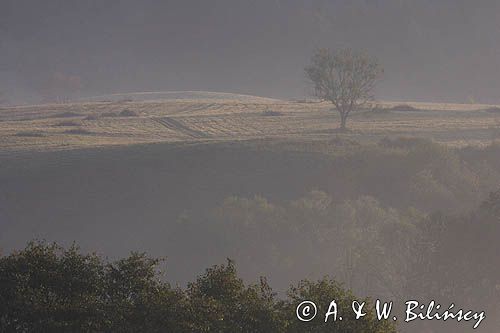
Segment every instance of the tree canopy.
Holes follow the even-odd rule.
[[[341,128],[345,130],[347,119],[351,112],[356,108],[363,105],[368,101],[373,98],[373,90],[377,81],[383,72],[383,70],[377,60],[365,54],[348,49],[343,49],[333,52],[325,48],[321,48],[316,51],[311,60],[311,62],[305,69],[306,75],[313,85],[314,89],[313,94],[319,99],[331,102],[339,113],[341,118]]]
[[[55,244],[30,242],[25,249],[0,258],[0,331],[45,332],[214,332],[304,332],[305,327],[295,316],[295,309],[304,297],[320,302],[329,302],[334,298],[344,304],[355,297],[335,281],[329,279],[313,282],[305,280],[290,289],[288,299],[279,299],[263,277],[257,284],[246,285],[238,275],[234,264],[230,259],[226,264],[213,266],[184,289],[170,286],[159,271],[161,260],[133,252],[129,257],[113,262],[108,262],[94,254],[81,254],[76,246],[65,249]],[[346,321],[340,326],[332,323],[324,323],[319,315],[306,331],[323,332],[395,332],[393,326],[376,322],[371,314],[368,319],[354,322]],[[388,330],[372,330],[373,327],[386,327]]]

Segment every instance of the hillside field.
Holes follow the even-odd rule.
[[[384,137],[408,136],[429,138],[452,146],[485,145],[500,138],[500,109],[490,105],[381,102],[354,113],[348,123],[349,133],[337,133],[338,117],[329,104],[309,101],[286,101],[241,95],[207,93],[201,94],[187,94],[177,93],[168,98],[164,95],[155,96],[162,99],[144,100],[144,96],[120,99],[109,97],[104,101],[91,101],[75,103],[6,107],[0,109],[0,149],[2,153],[63,150],[79,148],[163,142],[170,143],[225,142],[237,140],[278,139],[307,141],[328,140],[338,135],[362,142],[376,141]]]

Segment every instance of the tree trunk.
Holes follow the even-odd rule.
[[[341,119],[340,128],[341,130],[345,130],[346,129],[347,117],[348,114],[346,112],[342,112],[340,113]]]

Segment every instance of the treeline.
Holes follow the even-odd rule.
[[[449,213],[464,213],[473,209],[482,201],[489,192],[497,190],[500,183],[500,145],[496,143],[483,147],[472,147],[454,148],[425,139],[401,137],[397,138],[385,138],[374,144],[364,145],[339,139],[337,143],[324,148],[332,158],[329,173],[317,187],[332,195],[336,200],[348,198],[353,199],[361,195],[370,195],[386,205],[397,208],[414,207],[426,213],[438,211]],[[341,145],[345,145],[344,151]]]
[[[472,308],[485,308],[494,316],[500,312],[500,266],[498,262],[500,245],[500,192],[494,192],[472,212],[460,215],[424,214],[415,209],[399,210],[384,206],[374,198],[366,196],[357,199],[337,202],[329,195],[320,191],[314,191],[297,200],[280,203],[273,203],[261,197],[247,198],[229,197],[207,220],[196,220],[184,215],[171,230],[167,239],[172,248],[182,250],[185,257],[210,262],[224,253],[239,261],[244,276],[257,276],[263,272],[269,273],[273,281],[292,281],[301,278],[318,279],[323,274],[329,274],[349,288],[363,295],[396,300],[418,299],[425,300],[438,300],[444,304],[460,304]],[[448,325],[440,328],[439,332],[445,332],[447,327],[453,332],[458,332],[457,327]],[[185,242],[190,247],[183,247],[181,242]]]
[[[124,259],[109,262],[94,254],[81,254],[76,246],[66,249],[57,245],[32,242],[25,249],[0,258],[0,331],[5,332],[354,332],[396,332],[393,322],[376,320],[373,307],[362,320],[354,320],[354,315],[350,307],[353,300],[363,302],[335,281],[327,278],[314,282],[304,280],[289,289],[286,299],[279,299],[263,277],[258,284],[246,285],[238,275],[234,263],[230,260],[225,264],[212,267],[185,288],[173,287],[165,281],[165,277],[159,269],[162,260],[135,253]],[[296,316],[296,306],[304,300],[313,300],[319,305],[317,318],[309,322],[299,321]],[[324,323],[324,316],[332,299],[339,304],[338,312],[343,314],[343,321]]]
[[[124,259],[110,262],[95,254],[81,254],[76,247],[65,249],[54,244],[30,243],[25,249],[0,257],[0,331],[29,331],[196,332],[395,332],[394,323],[375,320],[373,312],[362,320],[345,320],[334,325],[322,322],[329,302],[334,299],[340,303],[340,313],[353,313],[348,309],[353,299],[357,299],[350,290],[365,296],[379,296],[399,302],[411,299],[435,300],[442,304],[455,304],[471,309],[486,310],[487,319],[483,327],[496,327],[500,301],[500,267],[498,263],[500,227],[500,191],[491,194],[474,212],[460,216],[437,214],[426,216],[411,211],[404,214],[382,206],[372,198],[362,198],[356,201],[335,203],[324,193],[314,192],[309,196],[284,206],[274,205],[261,198],[249,199],[229,198],[216,214],[219,222],[199,230],[215,245],[214,236],[219,235],[220,247],[243,259],[242,269],[249,271],[255,261],[277,266],[267,270],[277,273],[289,273],[288,281],[293,281],[298,272],[331,270],[331,278],[308,278],[289,288],[285,294],[277,295],[263,277],[258,284],[245,284],[238,275],[233,262],[212,267],[185,288],[172,286],[167,282],[169,274],[159,269],[163,266],[162,260],[135,253]],[[319,306],[318,315],[312,322],[302,323],[295,316],[296,306],[304,300],[312,300]],[[439,332],[457,332],[471,330],[468,325],[435,322]],[[180,220],[175,236],[203,226]],[[410,331],[418,326],[406,325],[404,331]],[[300,248],[294,251],[295,242],[301,242]],[[182,252],[182,258],[189,260],[190,255]],[[198,239],[197,251],[204,250]],[[184,241],[191,245],[196,243],[184,237]]]

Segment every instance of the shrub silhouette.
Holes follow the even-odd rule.
[[[355,297],[334,281],[326,279],[316,282],[303,281],[291,289],[287,300],[278,300],[264,277],[258,284],[246,285],[238,276],[234,263],[230,260],[224,265],[214,266],[208,269],[184,290],[171,287],[157,271],[162,261],[139,253],[132,253],[129,257],[110,263],[95,254],[81,254],[76,246],[65,249],[55,244],[47,244],[40,242],[30,242],[25,249],[0,258],[0,331],[66,331],[70,332],[91,331],[130,332],[305,332],[294,315],[296,303],[300,297],[310,297],[322,302],[334,296],[343,304]],[[394,332],[394,326],[376,323],[371,311],[366,320],[353,322],[347,319],[342,326],[314,324],[308,331],[323,332],[328,328],[328,332]]]

